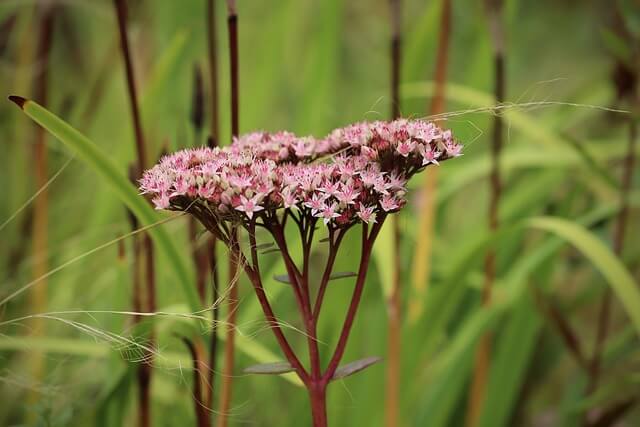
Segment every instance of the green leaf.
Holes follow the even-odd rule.
[[[273,278],[275,280],[278,282],[285,284],[290,285],[292,284],[290,280],[288,275],[284,274],[280,274],[278,275],[274,275]]]
[[[383,359],[380,357],[372,356],[366,358],[360,359],[339,367],[336,370],[332,378],[334,380],[344,378],[354,374],[363,370],[374,364],[379,362]]]
[[[263,254],[268,254],[273,253],[280,252],[280,249],[276,247],[274,248],[272,248],[264,250],[259,253]]]
[[[486,398],[483,404],[482,412],[479,423],[479,427],[497,427],[507,425],[514,406],[518,399],[528,366],[535,350],[536,341],[542,324],[535,308],[535,302],[531,301],[530,295],[525,293],[514,307],[496,348],[491,365],[489,382],[487,388]]]
[[[248,367],[243,370],[244,373],[250,374],[273,375],[278,375],[296,371],[288,362],[275,362],[271,363],[259,364]]]
[[[338,272],[330,275],[329,281],[330,280],[337,280],[345,278],[356,277],[357,275],[356,273],[352,272]]]
[[[581,225],[564,219],[551,217],[537,217],[529,220],[527,224],[531,227],[551,232],[568,241],[585,255],[589,260],[600,272],[614,291],[631,320],[640,336],[640,292],[637,284],[627,269],[623,264],[603,242]]]
[[[143,225],[147,226],[157,223],[160,219],[157,214],[143,197],[139,195],[137,190],[104,152],[96,145],[74,128],[35,102],[17,97],[12,97],[12,101],[16,102],[28,116],[76,153],[79,158],[86,163],[109,185],[112,190],[140,221]],[[156,226],[147,229],[159,249],[165,256],[181,286],[182,290],[191,310],[196,313],[201,306],[189,271],[172,239],[162,227]]]
[[[471,363],[473,359],[473,347],[479,338],[497,319],[498,309],[496,305],[491,307],[479,309],[467,318],[464,323],[434,363],[432,371],[437,373],[437,379],[425,387],[426,395],[419,411],[417,425],[442,426],[451,426],[450,417],[453,412],[466,383],[467,376],[471,370]]]
[[[259,251],[261,250],[265,250],[271,248],[274,244],[273,242],[269,242],[267,243],[257,244],[255,247],[255,249]]]
[[[373,248],[373,256],[375,260],[382,288],[383,294],[386,300],[390,297],[392,291],[393,277],[393,265],[389,258],[389,254],[393,252],[393,231],[395,221],[398,221],[398,215],[394,214],[389,216],[386,220],[380,231]]]

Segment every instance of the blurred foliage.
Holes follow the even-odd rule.
[[[485,110],[451,115],[445,122],[466,145],[464,157],[440,168],[432,273],[423,312],[415,323],[405,323],[402,338],[402,416],[404,425],[454,426],[463,424],[475,342],[487,330],[495,339],[488,389],[480,422],[482,426],[533,425],[578,426],[590,408],[607,408],[639,393],[640,231],[638,190],[633,190],[624,253],[618,258],[611,250],[611,227],[619,208],[619,173],[628,138],[628,116],[575,105],[539,105],[506,109],[507,142],[501,162],[505,179],[500,232],[491,236],[486,229],[488,149],[492,112]],[[206,337],[210,332],[200,321],[179,315],[193,312],[193,301],[185,292],[192,270],[185,217],[158,226],[166,249],[157,262],[158,308],[163,314],[135,328],[126,312],[131,310],[131,239],[124,239],[124,257],[118,255],[117,243],[92,253],[50,275],[46,284],[48,318],[34,331],[29,316],[37,315],[24,292],[0,307],[0,425],[133,425],[136,411],[135,370],[147,329],[153,323],[158,341],[152,389],[154,425],[185,425],[195,420],[191,398],[190,357],[175,334]],[[56,14],[48,72],[48,109],[86,135],[109,165],[107,172],[80,154],[64,167],[74,151],[49,136],[49,177],[64,168],[50,186],[48,263],[52,269],[130,231],[121,193],[114,191],[114,176],[124,177],[135,153],[115,17],[111,1],[20,1],[0,2],[0,93],[34,97],[34,82],[45,68],[36,55],[41,5],[52,3]],[[385,1],[240,1],[240,131],[285,129],[318,135],[355,120],[388,118],[388,9]],[[635,44],[619,33],[610,1],[509,0],[506,9],[508,99],[515,103],[553,101],[627,109],[634,107],[621,94],[620,63],[635,82],[640,17],[636,1],[620,1],[621,17]],[[140,92],[143,122],[153,159],[163,151],[204,143],[189,122],[194,65],[206,68],[206,1],[130,1],[129,29]],[[0,179],[4,184],[0,221],[16,216],[0,228],[0,300],[33,280],[31,246],[32,204],[18,211],[35,193],[32,152],[36,126],[8,101],[0,103]],[[481,2],[454,1],[447,111],[457,112],[493,106],[490,46]],[[432,89],[440,1],[404,0],[403,115],[424,117]],[[293,377],[237,376],[231,424],[308,425],[308,402]],[[379,364],[331,386],[328,406],[333,426],[382,425],[385,373]],[[383,293],[391,242],[380,241],[358,317],[344,361],[386,353],[386,314]],[[590,355],[595,337],[599,300],[608,285],[617,295],[599,389],[586,398],[587,375],[571,355],[539,301],[552,300],[572,326],[585,352]],[[237,373],[243,367],[282,359],[249,287],[242,278]],[[333,282],[319,330],[326,349],[333,348],[351,294],[350,280]],[[276,254],[264,255],[266,287],[280,318],[298,327],[292,298],[272,276],[285,272]],[[218,1],[222,142],[229,141],[229,83],[223,3]],[[490,244],[497,248],[499,266],[494,305],[479,309],[483,253]],[[402,257],[407,278],[402,300],[413,298],[408,279],[415,245],[415,212],[408,208],[399,216],[403,234]],[[335,271],[354,271],[358,239],[346,239]],[[36,353],[44,356],[44,373],[34,377],[28,360]],[[640,411],[625,412],[626,425],[640,424]],[[305,347],[301,335],[287,332],[297,349]],[[148,224],[167,216],[143,211]],[[313,256],[320,266],[324,255],[321,244]],[[639,173],[631,188],[638,189]]]

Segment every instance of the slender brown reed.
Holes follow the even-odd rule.
[[[127,14],[126,4],[124,0],[114,0],[114,4],[117,18],[121,49],[125,67],[125,71],[130,107],[134,129],[137,160],[137,167],[136,176],[140,175],[147,165],[147,154],[139,110],[133,67],[126,28]],[[151,405],[150,386],[152,377],[151,362],[151,354],[145,354],[145,363],[141,364],[138,370],[139,398],[139,425],[146,427],[151,425]],[[145,233],[141,238],[144,252],[144,266],[146,281],[145,303],[142,307],[142,311],[155,312],[155,273],[153,244],[149,235]]]
[[[207,39],[208,49],[210,96],[210,136],[208,140],[209,147],[212,148],[218,145],[219,137],[219,104],[217,50],[217,29],[215,3],[214,0],[207,0],[207,29],[208,35]],[[209,388],[206,401],[209,408],[213,408],[214,390],[214,374],[217,368],[218,338],[216,328],[219,317],[219,306],[218,302],[219,294],[219,282],[217,248],[217,239],[213,234],[210,238],[207,250],[212,284],[212,317],[214,328],[211,335],[209,350],[209,374],[208,378]]]
[[[46,106],[48,102],[48,80],[50,76],[50,58],[54,25],[55,8],[48,6],[43,6],[40,10],[40,29],[37,47],[36,58],[41,67],[34,84],[36,100]],[[49,201],[48,189],[44,189],[36,198],[34,202],[32,229],[33,245],[32,249],[34,258],[33,271],[34,277],[40,277],[48,273],[48,248],[49,244],[48,233]],[[35,182],[36,188],[42,188],[48,180],[48,153],[46,145],[46,132],[43,128],[38,126],[36,130],[33,152],[35,167]],[[32,312],[38,313],[46,311],[47,299],[47,290],[46,283],[32,289],[29,294],[29,307]],[[41,353],[34,353],[29,358],[31,374],[35,380],[43,375],[44,361]],[[34,335],[44,334],[44,324],[41,319],[34,319],[31,326]],[[34,393],[29,393],[29,400],[35,404],[37,397]]]
[[[416,243],[412,273],[413,293],[409,302],[408,315],[410,322],[415,322],[421,313],[427,294],[428,285],[430,280],[431,262],[431,256],[433,245],[433,235],[435,212],[435,196],[437,189],[438,176],[439,168],[433,168],[423,178],[422,190],[420,194],[418,210],[418,234],[422,238]],[[439,32],[434,75],[435,87],[434,95],[428,108],[429,113],[434,116],[444,113],[445,109],[445,97],[451,28],[451,16],[452,0],[442,0]]]
[[[193,393],[194,411],[196,415],[197,427],[207,427],[211,425],[208,408],[205,406],[201,378],[205,374],[199,370],[202,363],[201,363],[199,354],[193,342],[187,338],[183,337],[182,340],[187,347],[192,357],[193,375]]]
[[[505,101],[505,44],[503,31],[502,18],[503,0],[485,0],[493,48],[495,101],[499,104]],[[485,333],[481,338],[476,352],[475,359],[474,373],[470,391],[467,420],[467,425],[474,426],[479,418],[485,396],[491,355],[492,337],[491,333]],[[494,116],[491,149],[490,194],[489,198],[488,223],[491,232],[495,232],[499,225],[499,205],[501,194],[500,158],[503,142],[503,120],[500,114]],[[485,277],[482,292],[482,306],[488,306],[491,302],[491,294],[496,275],[496,254],[494,248],[489,248],[485,256]]]
[[[227,334],[220,403],[219,426],[224,427],[228,426],[228,415],[231,407],[233,383],[233,374],[235,354],[235,334],[238,298],[238,284],[236,279],[238,275],[238,259],[232,250],[229,258],[229,284],[227,322]],[[227,0],[227,21],[230,59],[231,97],[231,129],[232,137],[239,135],[239,80],[238,57],[238,18],[235,0]],[[238,246],[238,230],[234,228],[231,238],[231,246]]]
[[[401,234],[399,218],[394,216],[391,222],[393,229],[393,271],[391,291],[387,301],[388,321],[387,362],[385,408],[385,420],[388,427],[397,426],[399,415],[401,351],[401,330],[402,326],[401,305],[401,287],[402,273],[400,252],[401,248]],[[391,115],[393,119],[399,118],[401,114],[399,90],[401,66],[401,0],[389,0],[391,36],[390,45],[391,68],[390,77]]]
[[[638,135],[637,122],[638,107],[640,103],[637,93],[638,75],[637,65],[640,54],[637,37],[627,28],[620,5],[616,3],[614,10],[615,25],[614,30],[628,45],[633,58],[626,63],[618,60],[613,78],[619,101],[628,103],[631,113],[628,118],[628,143],[626,155],[622,167],[622,174],[620,184],[620,208],[613,229],[612,242],[613,250],[616,255],[621,256],[624,248],[629,212],[629,197],[632,185],[635,160],[635,148]],[[596,332],[596,339],[589,367],[590,381],[587,392],[589,394],[594,392],[598,386],[602,362],[602,356],[610,325],[611,309],[613,298],[611,288],[607,287],[599,309],[598,324]]]

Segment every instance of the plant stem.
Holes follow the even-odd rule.
[[[481,338],[476,352],[474,372],[469,398],[467,426],[475,426],[479,418],[484,400],[490,364],[492,339],[491,333],[487,332]],[[505,100],[504,39],[502,24],[502,0],[487,0],[487,11],[494,52],[494,87],[496,103],[500,104]],[[498,228],[499,204],[501,193],[501,182],[499,162],[503,141],[503,123],[502,116],[498,114],[494,117],[491,150],[490,196],[489,203],[489,230],[494,233]],[[489,248],[485,257],[485,278],[482,293],[482,306],[488,306],[491,302],[491,294],[496,275],[496,254],[494,248]]]
[[[210,94],[210,137],[207,142],[210,148],[217,147],[219,140],[219,124],[218,79],[216,22],[215,5],[214,0],[207,0],[207,33],[209,68]],[[214,374],[216,370],[217,362],[218,338],[216,330],[219,317],[218,299],[219,297],[219,277],[217,269],[218,265],[217,248],[217,240],[215,236],[212,236],[209,242],[208,249],[212,286],[212,312],[213,328],[210,341],[209,354],[209,373],[208,378],[209,388],[209,392],[207,396],[207,407],[213,407],[214,389]]]
[[[214,147],[218,145],[219,116],[218,97],[218,74],[217,51],[217,37],[216,33],[217,29],[216,21],[215,6],[214,0],[207,0],[207,28],[208,36],[207,40],[208,44],[209,73],[210,87],[210,115],[211,138],[210,146]]]
[[[613,234],[613,250],[616,255],[621,256],[624,246],[625,236],[629,211],[629,196],[631,189],[635,160],[635,148],[637,137],[637,120],[632,114],[629,119],[629,135],[627,151],[624,162],[621,182],[620,197],[620,210],[617,216]],[[596,340],[590,365],[590,382],[587,389],[587,393],[590,394],[597,388],[600,374],[602,360],[602,356],[609,328],[612,301],[613,299],[611,288],[607,287],[600,306],[596,336]]]
[[[308,391],[310,400],[313,425],[315,427],[326,427],[328,423],[326,401],[326,384],[315,383],[308,387]]]
[[[234,365],[235,323],[238,299],[238,283],[234,283],[238,275],[238,264],[239,260],[237,254],[240,253],[238,246],[238,232],[236,227],[231,232],[229,269],[230,287],[228,308],[229,312],[227,320],[228,324],[222,387],[220,405],[220,427],[226,427],[228,423],[228,415],[231,404],[232,396],[233,370]],[[231,101],[231,128],[232,138],[239,135],[239,97],[238,46],[238,32],[237,13],[234,0],[227,0],[228,15],[227,19],[230,59]]]
[[[239,249],[231,249],[229,259],[229,287],[226,324],[227,324],[226,332],[227,336],[225,345],[224,358],[224,364],[222,378],[222,386],[220,400],[220,426],[226,426],[228,423],[228,416],[231,405],[233,385],[233,373],[235,358],[235,335],[238,301],[238,288],[239,284],[238,267],[238,253]],[[234,228],[231,234],[230,245],[237,248],[239,246],[237,228]]]
[[[240,262],[244,267],[245,271],[251,282],[264,314],[267,321],[275,336],[278,343],[289,363],[293,366],[301,380],[306,384],[309,382],[309,376],[292,349],[285,336],[275,315],[264,290],[260,274],[259,261],[256,248],[255,229],[255,224],[248,229],[251,249],[251,266],[242,253],[237,249]]]
[[[135,175],[139,176],[148,164],[147,160],[145,143],[140,116],[133,67],[126,28],[127,14],[125,0],[114,0],[114,4],[116,13],[122,54],[125,65],[125,71],[130,107],[134,129],[137,158],[137,170]],[[139,407],[139,425],[143,427],[151,426],[150,401],[150,385],[152,377],[151,362],[152,354],[145,354],[145,363],[141,364],[138,370],[138,378],[140,398]],[[142,309],[148,312],[155,312],[155,273],[153,244],[150,235],[146,233],[141,237],[144,251],[146,278],[146,306]],[[153,332],[149,339],[153,343]]]
[[[408,312],[409,322],[416,322],[422,312],[430,280],[431,264],[431,257],[433,245],[433,235],[436,203],[435,197],[437,190],[439,168],[433,168],[424,175],[422,188],[420,194],[418,212],[418,235],[421,236],[415,247],[412,276],[413,292],[409,302]],[[428,110],[431,115],[438,115],[443,113],[445,109],[445,90],[447,75],[449,45],[451,30],[451,0],[442,0],[442,5],[435,71],[435,90],[433,98]]]
[[[391,223],[393,227],[393,279],[390,296],[387,301],[388,323],[386,389],[385,408],[386,426],[391,427],[397,426],[399,417],[401,354],[401,282],[402,278],[400,253],[401,247],[401,234],[399,217],[395,216]],[[391,41],[390,45],[391,63],[391,79],[390,83],[392,107],[392,119],[400,118],[400,101],[399,92],[401,57],[401,0],[390,0],[391,28]]]
[[[339,230],[337,235],[334,241],[333,232],[330,232],[329,252],[324,272],[322,276],[312,314],[313,320],[317,323],[327,287],[336,258],[339,246],[347,230]]]
[[[363,224],[362,235],[361,258],[356,283],[352,297],[343,326],[335,351],[323,376],[323,381],[327,382],[331,380],[343,356],[349,336],[361,297],[363,290],[373,244],[384,222],[385,217],[381,216],[378,223],[374,224],[371,231],[367,237],[367,232],[368,228],[366,224]]]
[[[201,374],[199,371],[200,364],[198,353],[193,343],[188,338],[181,338],[187,347],[192,357],[194,392],[194,409],[196,416],[198,427],[208,427],[210,424],[207,407],[205,408],[202,394]]]
[[[401,56],[401,0],[389,0],[391,20],[391,41],[390,45],[391,65],[391,79],[390,83],[392,111],[391,112],[393,120],[401,116],[400,106],[399,87],[400,78]]]
[[[125,0],[114,0],[117,15],[117,19],[120,38],[120,43],[125,66],[126,80],[135,135],[135,140],[139,171],[139,175],[148,164],[146,155],[145,144],[138,105],[138,100],[134,74],[129,45],[126,27],[127,15]]]
[[[34,261],[33,272],[36,278],[44,276],[48,271],[48,234],[49,200],[48,191],[45,187],[35,199],[32,228],[33,248],[32,247]],[[50,57],[54,24],[54,9],[50,7],[44,7],[40,10],[41,16],[40,20],[41,24],[37,49],[37,58],[42,68],[35,82],[35,95],[37,100],[45,106],[48,102],[48,81],[50,66]],[[35,182],[36,188],[44,188],[48,180],[48,153],[46,145],[46,134],[44,129],[38,125],[36,129],[33,157],[35,161]],[[42,283],[29,293],[29,310],[38,313],[46,311],[47,301],[47,288],[46,283]],[[42,353],[34,353],[29,357],[30,373],[35,381],[39,381],[43,373],[44,361]],[[44,335],[44,324],[41,319],[33,319],[30,325],[34,335]],[[28,394],[29,403],[36,405],[38,397],[37,393],[32,392]]]

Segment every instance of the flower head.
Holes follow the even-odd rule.
[[[454,141],[450,131],[440,129],[435,124],[419,120],[400,119],[390,122],[364,122],[337,129],[324,138],[300,137],[288,132],[255,132],[239,137],[228,147],[186,149],[162,158],[158,164],[145,172],[140,182],[141,193],[150,195],[156,208],[188,211],[201,216],[211,216],[208,222],[227,221],[244,223],[254,220],[257,212],[266,211],[261,220],[277,218],[275,211],[282,209],[322,219],[325,224],[344,227],[357,222],[373,223],[383,215],[399,210],[405,203],[406,183],[411,176],[428,166],[461,155],[462,146]]]

